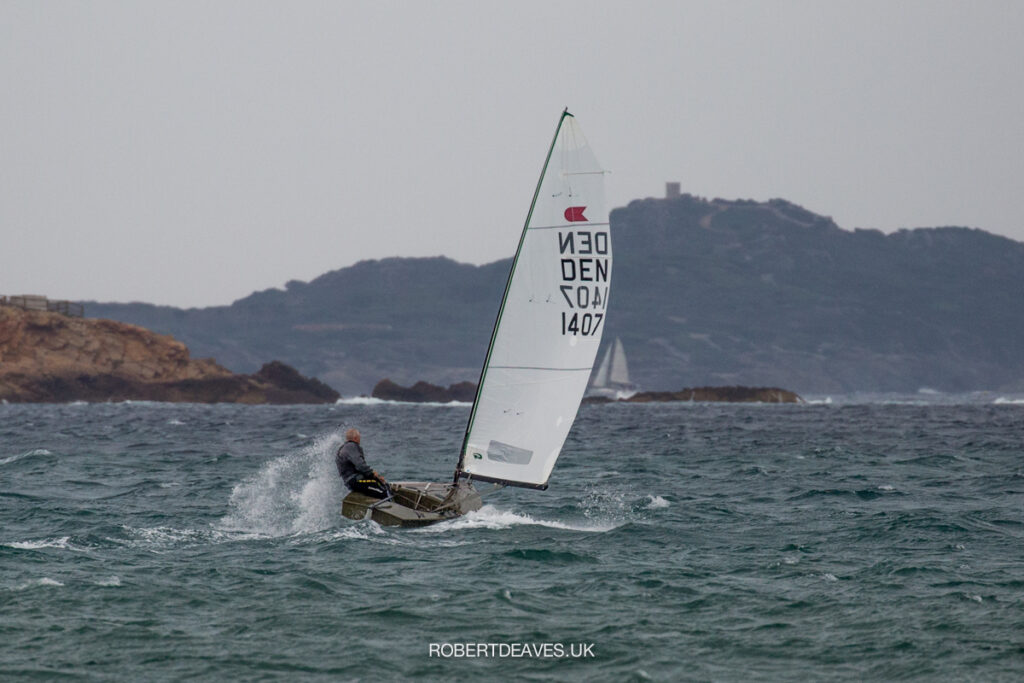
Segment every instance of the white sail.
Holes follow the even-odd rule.
[[[594,388],[600,389],[607,387],[609,379],[609,374],[613,349],[608,347],[597,372],[591,385]]]
[[[475,479],[545,489],[553,467],[573,423],[589,379],[604,328],[611,273],[612,253],[603,172],[573,116],[566,111],[562,116],[531,205],[498,316],[468,427],[457,473]]]
[[[621,385],[629,385],[630,383],[628,367],[623,347],[621,341],[617,338],[615,341],[609,378],[610,383]]]

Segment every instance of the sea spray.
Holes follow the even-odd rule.
[[[276,458],[264,464],[257,473],[234,487],[229,502],[230,511],[219,523],[222,530],[274,537],[319,531],[335,525],[339,519],[339,504],[345,492],[334,465],[333,455],[345,439],[340,431],[318,436],[312,444],[295,453]]]
[[[632,521],[639,517],[639,511],[647,506],[654,496],[638,494],[630,485],[616,486],[605,484],[598,484],[585,487],[582,497],[577,505],[584,517],[592,522],[613,527]]]

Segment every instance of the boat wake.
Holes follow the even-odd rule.
[[[230,511],[220,521],[217,527],[221,531],[249,534],[261,537],[276,537],[316,532],[336,526],[339,515],[339,502],[344,494],[331,454],[345,441],[341,432],[322,435],[300,452],[276,458],[264,464],[257,473],[234,487],[229,502]]]
[[[499,530],[517,526],[538,526],[572,531],[591,532],[607,532],[625,523],[621,520],[616,522],[591,520],[581,523],[567,523],[555,520],[538,519],[526,514],[500,509],[488,503],[480,509],[453,520],[413,530],[409,533],[442,533],[455,530],[480,529],[492,529]]]

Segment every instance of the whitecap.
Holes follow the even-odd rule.
[[[879,490],[888,492],[895,491],[895,487],[891,485],[880,485],[876,488]]]
[[[24,550],[37,550],[49,548],[79,551],[85,551],[85,548],[72,544],[69,536],[62,536],[53,538],[34,540],[18,541],[0,544],[9,547]]]
[[[1024,405],[1024,398],[1019,398],[997,397],[993,402],[994,404],[1005,405]]]
[[[380,399],[372,397],[361,396],[350,398],[341,398],[336,401],[336,405],[386,406],[393,405],[403,406],[468,407],[473,404],[469,402],[454,401],[448,402],[416,402],[394,401]]]
[[[173,419],[168,420],[167,424],[174,426],[180,426],[185,425],[185,422],[181,421],[182,420],[175,419],[171,418]]]
[[[115,575],[115,576],[108,577],[96,580],[95,584],[99,586],[110,587],[117,587],[123,585],[119,577]]]
[[[649,502],[646,507],[649,509],[662,509],[670,506],[670,502],[663,497],[659,495],[652,496],[648,495]]]
[[[824,573],[822,576],[823,579],[827,581],[832,582],[838,581],[838,579],[834,574],[828,573]]]
[[[44,448],[38,448],[27,452],[18,454],[0,459],[0,465],[8,464],[27,457],[42,456],[47,456],[52,455],[52,452]]]

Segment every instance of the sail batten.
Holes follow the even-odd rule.
[[[564,112],[557,128],[522,231],[471,412],[456,476],[543,489],[577,413],[602,336],[610,284],[612,253],[607,210],[604,197],[604,174],[572,114]]]

